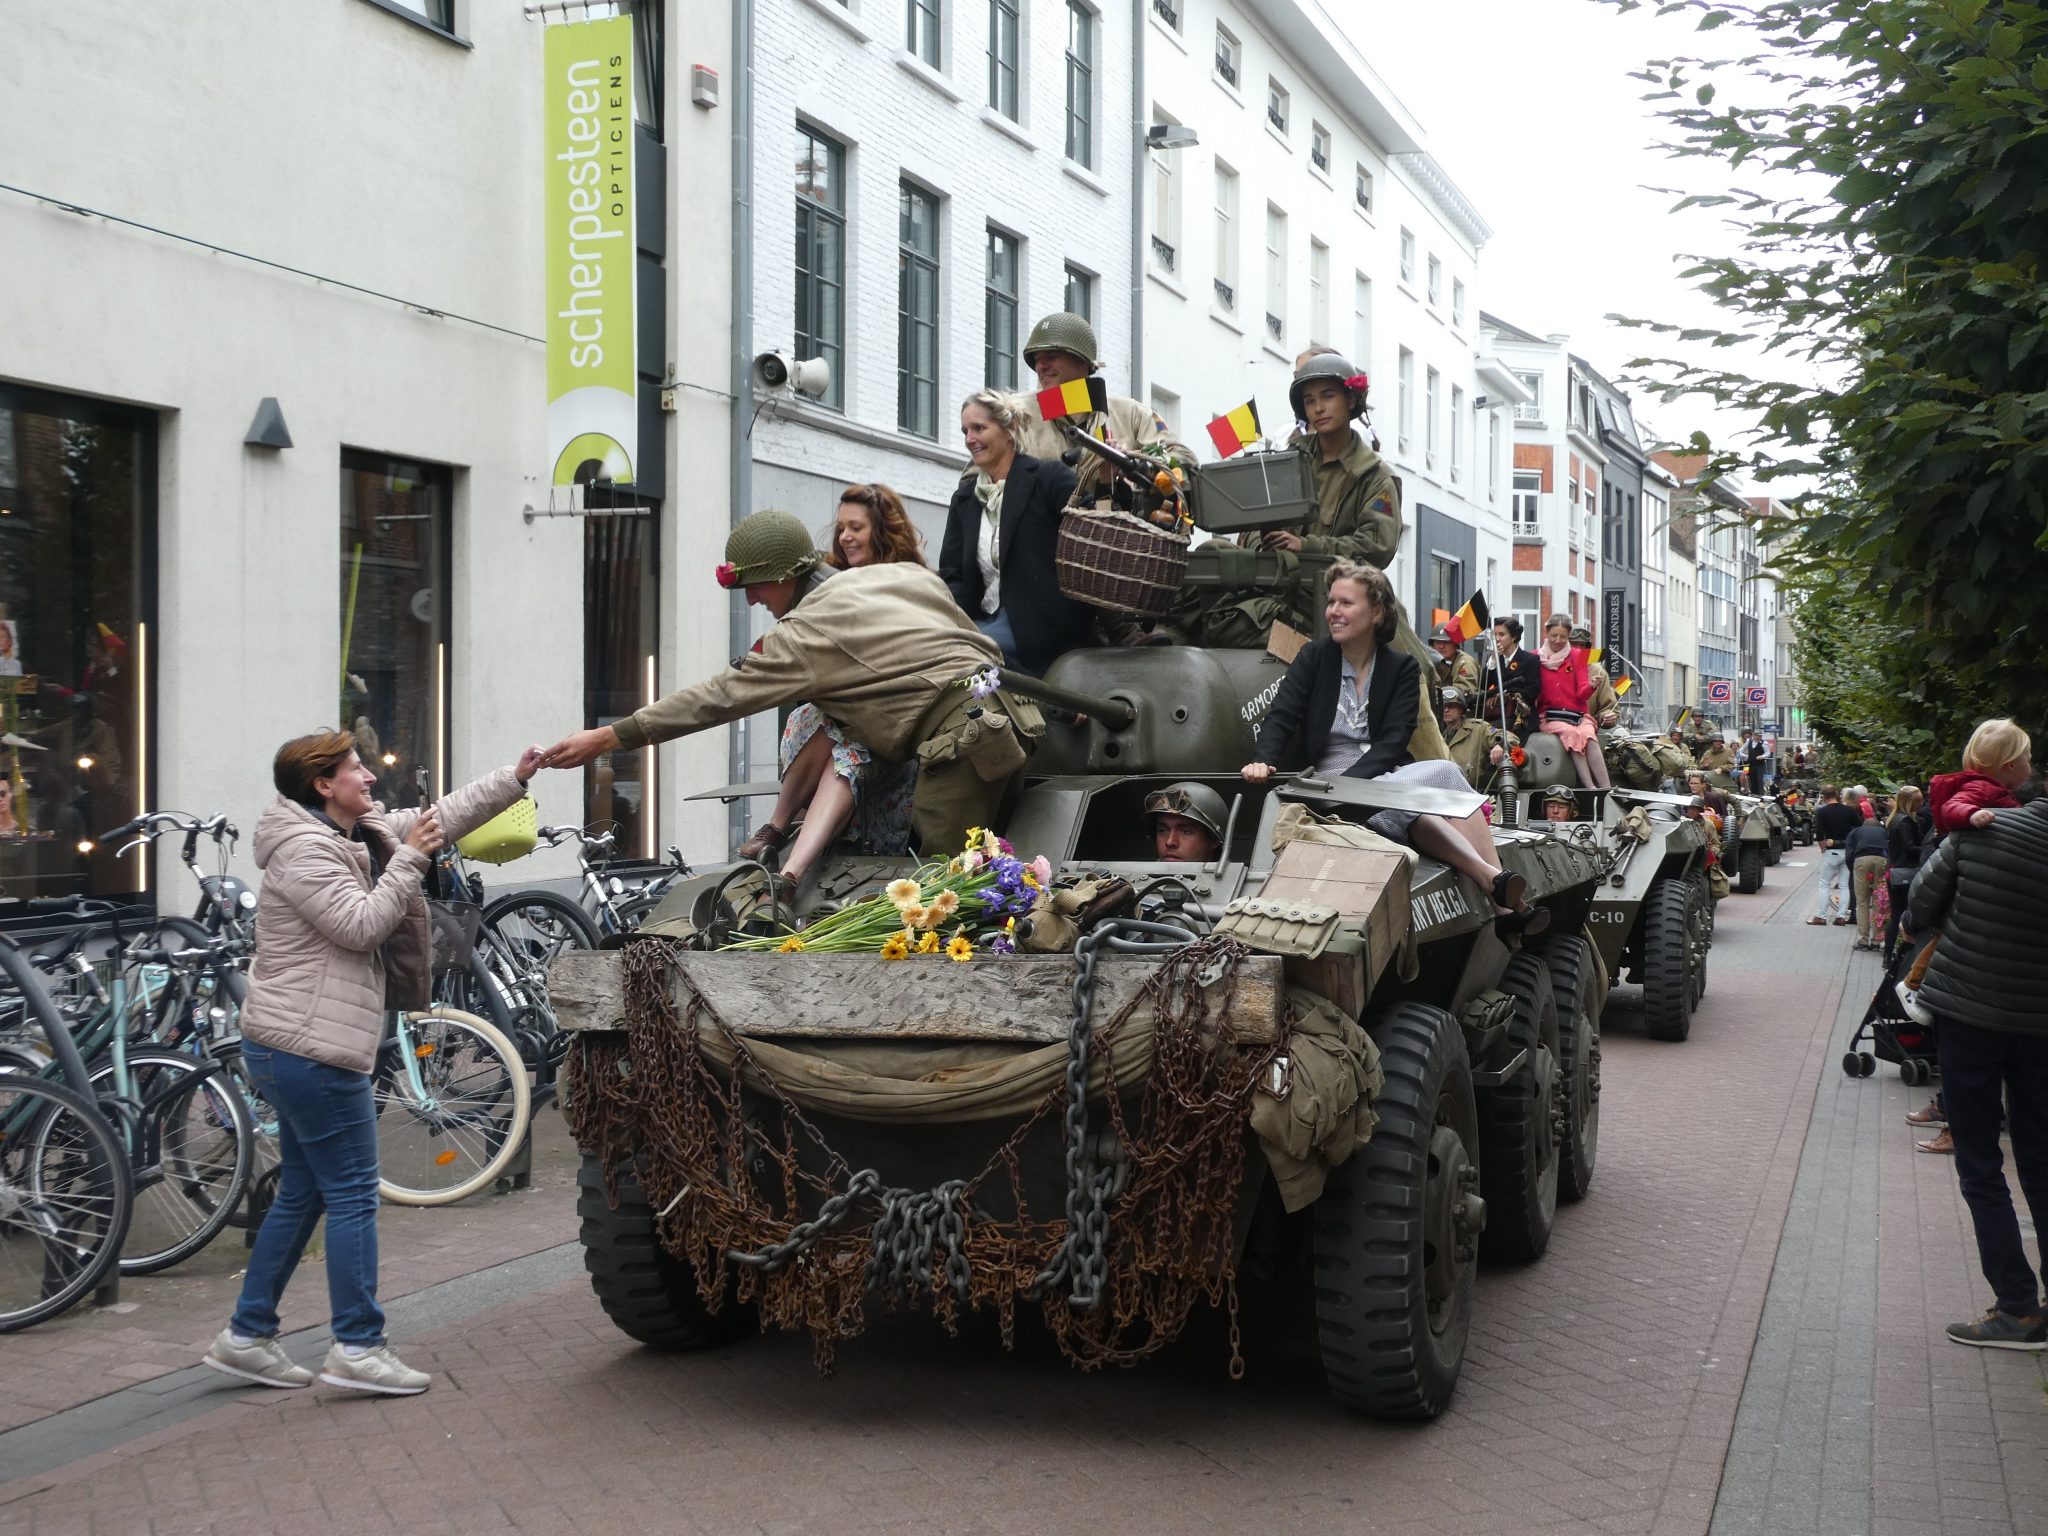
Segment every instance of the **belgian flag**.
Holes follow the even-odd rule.
[[[1446,627],[1455,642],[1462,643],[1486,633],[1493,626],[1483,593],[1475,592],[1469,601],[1447,621]]]
[[[1255,401],[1249,401],[1208,423],[1207,430],[1221,457],[1228,458],[1263,435]]]
[[[1042,419],[1049,422],[1067,416],[1106,412],[1108,408],[1107,384],[1100,376],[1091,375],[1084,379],[1071,381],[1040,392],[1036,397],[1039,413]]]

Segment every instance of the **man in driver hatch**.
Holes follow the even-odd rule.
[[[1220,850],[1227,813],[1221,794],[1209,786],[1184,780],[1154,792],[1146,798],[1144,809],[1152,832],[1156,862],[1208,863],[1216,858]]]

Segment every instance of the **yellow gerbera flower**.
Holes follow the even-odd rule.
[[[928,929],[920,938],[916,947],[916,952],[920,954],[930,954],[937,953],[940,948],[940,937],[936,931]]]
[[[778,953],[794,953],[803,951],[806,947],[801,937],[792,934],[779,946]]]
[[[947,945],[946,952],[949,958],[956,962],[965,962],[972,958],[974,951],[972,943],[963,935],[957,935]]]
[[[901,878],[890,883],[886,888],[886,895],[892,903],[900,909],[919,903],[921,889],[917,881],[909,878]]]
[[[905,959],[910,952],[909,934],[905,931],[890,936],[882,945],[881,956],[886,961]]]

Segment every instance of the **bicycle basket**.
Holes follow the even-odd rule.
[[[432,968],[436,974],[450,970],[466,970],[471,965],[482,922],[481,908],[470,902],[428,900],[432,946]]]
[[[538,818],[536,804],[530,796],[523,796],[510,807],[458,840],[457,847],[466,859],[489,864],[505,864],[531,853],[537,845]]]

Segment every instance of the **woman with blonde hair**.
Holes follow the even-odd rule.
[[[1076,487],[1075,472],[1058,460],[1039,460],[1018,451],[1018,432],[1029,417],[1024,396],[983,389],[968,396],[960,411],[961,429],[972,464],[952,498],[938,571],[969,618],[1002,649],[1005,663],[1039,675],[1062,653],[1087,642],[1094,610],[1061,594],[1054,565],[1060,518]]]

